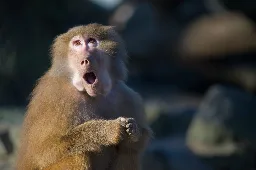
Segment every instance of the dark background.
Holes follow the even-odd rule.
[[[29,100],[29,96],[37,80],[50,66],[49,48],[54,38],[74,26],[96,22],[108,25],[114,25],[125,41],[129,56],[129,78],[127,84],[143,95],[148,120],[155,133],[155,137],[152,141],[143,160],[144,169],[173,169],[178,170],[189,169],[224,169],[255,169],[254,162],[254,146],[255,136],[253,132],[256,106],[255,94],[256,86],[256,36],[255,32],[256,10],[256,1],[248,0],[134,0],[94,0],[90,1],[84,0],[1,0],[0,5],[0,133],[2,141],[2,147],[0,144],[0,169],[10,169],[15,161],[15,152],[18,145],[19,128]],[[181,162],[185,159],[188,163],[186,165]]]

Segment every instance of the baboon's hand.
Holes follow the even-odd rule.
[[[137,124],[135,119],[133,118],[128,118],[121,117],[117,118],[119,119],[121,125],[125,128],[125,132],[128,134],[128,138],[133,142],[137,142],[139,140],[140,134],[140,130]]]

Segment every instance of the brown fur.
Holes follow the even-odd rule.
[[[150,136],[150,131],[145,120],[143,106],[141,96],[125,85],[126,71],[125,63],[127,57],[124,46],[120,38],[112,27],[105,26],[98,24],[89,24],[89,25],[72,28],[68,32],[57,37],[52,47],[52,66],[46,74],[39,80],[32,94],[23,125],[23,130],[20,151],[19,149],[17,164],[17,170],[35,170],[39,169],[48,170],[109,170],[140,170],[140,156],[147,143]],[[85,92],[81,92],[76,89],[71,82],[72,75],[67,67],[68,63],[67,58],[69,51],[68,43],[71,38],[79,34],[86,34],[97,38],[102,42],[99,48],[105,53],[111,63],[109,72],[112,82],[112,87],[110,91],[107,95],[99,95],[92,97]]]

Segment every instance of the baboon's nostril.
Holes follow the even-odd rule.
[[[85,59],[86,60],[81,61],[81,66],[89,65],[90,61],[89,63],[89,60]]]

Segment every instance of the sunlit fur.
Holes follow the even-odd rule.
[[[95,24],[91,24],[86,26],[78,26],[59,36],[55,40],[51,48],[52,64],[51,68],[39,79],[31,95],[31,99],[26,113],[21,136],[21,143],[18,154],[17,166],[17,170],[61,170],[65,169],[72,170],[140,170],[140,156],[147,144],[151,133],[145,120],[144,109],[140,95],[127,86],[124,81],[126,79],[127,73],[125,65],[127,57],[124,46],[121,39],[112,27]],[[115,80],[110,93],[106,96],[100,96],[92,97],[83,92],[78,91],[73,85],[70,80],[72,70],[69,70],[67,58],[68,46],[69,41],[77,34],[84,34],[96,36],[103,42],[101,47],[111,58],[111,77]],[[120,117],[129,118],[135,118],[139,133],[129,135],[126,133],[127,129],[120,122]],[[132,136],[137,138],[136,142],[132,140]]]
[[[115,77],[116,79],[125,80],[126,80],[127,76],[127,70],[126,65],[127,59],[128,57],[126,52],[125,47],[121,38],[116,32],[113,27],[109,26],[105,26],[98,24],[90,24],[83,26],[79,26],[69,29],[67,33],[62,34],[56,37],[53,44],[51,49],[52,63],[52,69],[57,69],[59,70],[54,70],[54,72],[59,71],[67,71],[64,69],[59,69],[67,66],[67,64],[65,63],[68,51],[68,44],[72,37],[76,35],[81,35],[86,33],[89,36],[95,37],[101,41],[102,42],[100,48],[105,51],[108,55],[112,57],[112,73]],[[59,72],[59,74],[63,73],[64,72]]]

